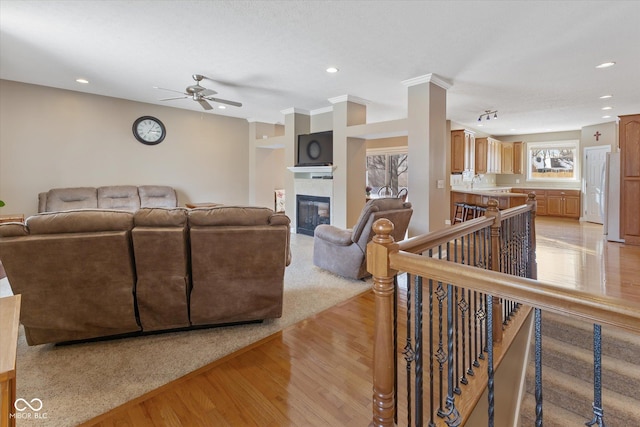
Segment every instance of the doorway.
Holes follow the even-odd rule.
[[[605,170],[607,153],[611,151],[611,146],[606,146],[587,147],[584,149],[585,181],[585,187],[584,191],[585,195],[584,208],[584,220],[590,222],[604,224],[604,217],[606,197],[605,194]]]

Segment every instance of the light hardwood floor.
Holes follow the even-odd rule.
[[[299,323],[240,351],[119,407],[84,424],[97,427],[119,426],[367,426],[371,419],[371,379],[374,302],[372,292],[369,291]],[[562,286],[624,298],[640,303],[640,247],[607,242],[603,238],[601,225],[539,216],[536,222],[538,271],[539,279]]]

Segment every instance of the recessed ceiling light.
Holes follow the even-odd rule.
[[[482,127],[485,125],[482,124],[478,124],[478,127]]]
[[[90,82],[86,79],[82,78],[78,78],[77,77],[76,82],[83,84],[87,84]]]
[[[601,117],[604,119],[607,119],[611,117],[610,115],[606,115]]]
[[[613,108],[609,106],[605,106],[607,107],[603,107],[602,110],[610,110]]]
[[[602,63],[596,66],[596,68],[607,68],[615,65],[617,63],[613,62],[604,62],[606,63]]]
[[[599,97],[601,99],[607,99],[612,98],[612,95],[604,95]]]
[[[226,109],[226,106],[222,105],[219,105],[218,108],[221,109]]]
[[[336,73],[340,70],[338,68],[334,67],[330,67],[326,69],[326,72],[331,73]]]

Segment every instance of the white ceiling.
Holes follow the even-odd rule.
[[[312,112],[332,106],[328,99],[348,94],[368,101],[368,123],[406,117],[407,88],[401,82],[433,72],[453,84],[447,94],[447,118],[463,126],[497,136],[569,130],[615,120],[618,115],[640,113],[640,1],[132,1],[26,1],[0,0],[0,78],[200,111],[205,111],[193,100],[158,101],[176,94],[152,88],[156,86],[182,91],[194,82],[190,75],[197,73],[213,78],[202,85],[217,91],[217,97],[242,102],[244,106],[206,112],[272,123],[283,123],[283,110],[293,107]],[[498,110],[499,120],[484,121],[480,128],[477,119],[484,110]],[[615,60],[615,67],[596,70],[596,64]],[[324,72],[329,65],[341,69],[336,75]],[[91,82],[83,86],[74,81],[81,76]],[[605,94],[614,95],[610,100],[598,99]],[[606,106],[614,107],[608,113],[601,109]]]

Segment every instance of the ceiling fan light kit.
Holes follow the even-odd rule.
[[[242,103],[225,99],[212,97],[218,93],[211,89],[206,88],[200,85],[200,82],[204,79],[212,80],[200,74],[193,74],[192,77],[197,84],[187,86],[184,92],[177,91],[177,90],[155,87],[155,88],[184,94],[182,95],[184,96],[161,99],[160,101],[166,101],[191,98],[192,100],[197,102],[206,110],[212,110],[213,108],[208,101],[217,102],[215,103],[225,104],[237,107],[241,107]]]

